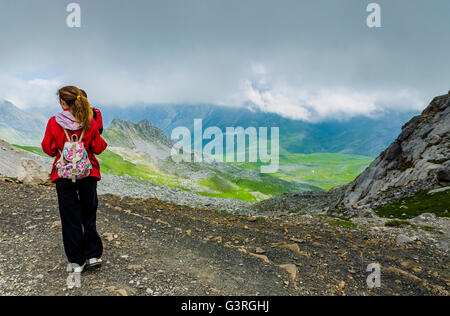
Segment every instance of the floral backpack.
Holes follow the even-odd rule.
[[[71,179],[75,183],[77,179],[81,179],[86,177],[90,175],[92,169],[92,165],[88,157],[88,155],[82,140],[85,132],[84,129],[79,139],[75,133],[70,138],[66,129],[63,128],[65,133],[68,140],[64,145],[63,151],[59,150],[60,154],[60,158],[56,164],[57,173],[60,178]]]

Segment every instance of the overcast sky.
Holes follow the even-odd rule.
[[[373,1],[357,0],[214,0],[77,0],[81,7],[81,28],[68,28],[66,24],[66,6],[72,1],[56,0],[27,1],[23,0],[0,0],[0,96],[23,108],[55,106],[57,88],[72,83],[85,89],[96,104],[129,106],[156,103],[198,104],[203,103],[233,106],[251,106],[293,118],[311,121],[334,118],[347,118],[362,114],[370,116],[385,110],[417,110],[426,106],[433,96],[446,93],[450,88],[450,18],[450,1],[446,0],[380,0],[382,28],[368,28],[366,6]]]

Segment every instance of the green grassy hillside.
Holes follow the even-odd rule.
[[[316,153],[312,154],[284,154],[280,156],[280,167],[278,173],[271,175],[289,181],[297,181],[324,189],[329,189],[352,181],[372,162],[373,158],[365,156],[343,154],[323,153]],[[253,170],[258,170],[261,164],[236,164],[238,167]]]

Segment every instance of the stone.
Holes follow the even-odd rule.
[[[270,264],[271,262],[268,258],[267,256],[259,254],[250,253],[248,253],[252,256],[259,259],[263,260],[265,263]]]
[[[418,222],[429,223],[427,222],[432,222],[436,220],[436,215],[431,213],[424,213],[412,219],[412,221]]]
[[[299,248],[298,244],[294,243],[295,244],[290,244],[284,245],[284,247],[290,250],[307,258],[309,258],[309,254],[304,251],[303,251]]]
[[[35,185],[48,183],[50,176],[49,170],[44,167],[35,161],[31,159],[25,158],[21,158],[19,167],[17,171],[17,177],[18,181],[22,182],[22,183]]]
[[[256,254],[264,254],[267,252],[265,250],[259,247],[257,247],[255,251]]]
[[[357,215],[360,217],[365,218],[369,218],[371,219],[375,218],[379,218],[378,217],[374,211],[370,208],[365,207],[359,211],[358,211]]]
[[[126,296],[128,296],[128,294],[126,290],[124,289],[120,289],[116,291],[118,294],[125,297]]]
[[[294,282],[297,276],[298,270],[297,266],[293,264],[283,264],[278,266],[282,269],[283,269],[289,274],[291,282]]]
[[[446,166],[439,168],[436,172],[436,177],[439,182],[450,182],[450,168],[447,166]]]
[[[346,284],[344,281],[343,281],[339,282],[339,283],[337,287],[338,290],[341,291],[345,288]]]
[[[433,194],[443,192],[449,190],[450,190],[450,186],[446,186],[446,187],[441,188],[429,191],[428,194],[432,195]]]
[[[396,243],[399,245],[403,245],[415,242],[417,239],[417,237],[411,237],[401,234],[402,235],[398,235],[396,239]]]

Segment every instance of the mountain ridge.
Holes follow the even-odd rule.
[[[0,100],[0,138],[1,138],[11,143],[22,145],[39,145],[43,137],[47,121],[44,116],[36,113],[31,113],[20,109],[10,102],[6,100]]]

